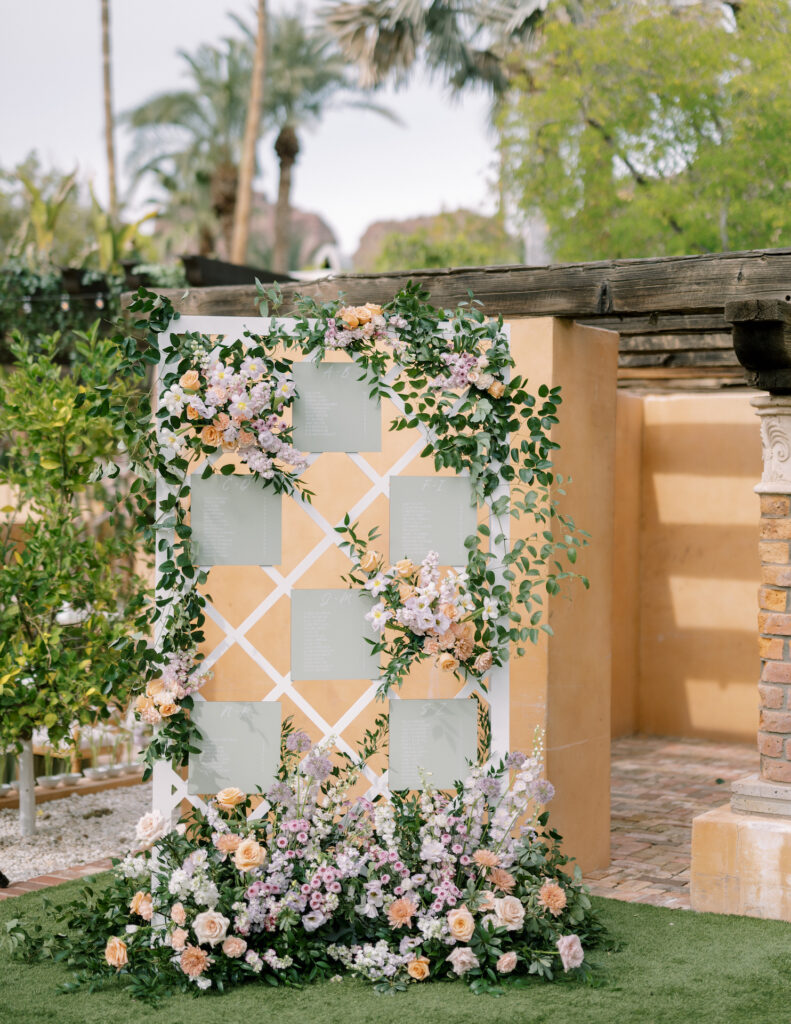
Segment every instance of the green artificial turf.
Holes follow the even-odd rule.
[[[407,992],[381,997],[362,982],[323,983],[298,990],[249,985],[222,995],[176,996],[154,1009],[133,1001],[118,983],[96,993],[59,994],[56,988],[70,976],[64,967],[50,963],[27,965],[0,954],[0,1024],[241,1024],[449,1024],[676,1024],[682,1022],[729,1024],[787,1024],[791,1019],[791,924],[669,910],[596,898],[595,904],[621,949],[592,954],[604,982],[597,988],[566,980],[555,984],[535,983],[500,997],[472,995],[462,982],[410,985]],[[43,921],[41,895],[33,894],[0,902],[0,930],[11,917],[36,917]],[[47,891],[53,900],[74,892],[77,882]]]

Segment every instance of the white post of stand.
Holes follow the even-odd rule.
[[[33,748],[32,739],[22,741],[22,750],[18,758],[19,792],[19,814],[20,832],[22,836],[31,836],[35,834],[36,828],[36,811]]]

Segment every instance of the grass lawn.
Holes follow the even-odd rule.
[[[472,995],[462,982],[410,986],[408,992],[379,997],[361,982],[325,983],[294,991],[250,984],[222,996],[172,997],[153,1010],[131,1000],[118,984],[93,994],[58,994],[57,987],[69,977],[66,968],[52,964],[26,966],[0,954],[0,1024],[201,1024],[205,1022],[301,1024],[550,1024],[675,1024],[681,1022],[728,1024],[789,1024],[791,1020],[791,924],[668,910],[596,898],[595,903],[622,949],[593,955],[592,959],[603,967],[604,984],[596,989],[576,983],[537,983],[497,998]],[[9,918],[43,914],[39,893],[0,902],[0,930]],[[78,882],[47,891],[52,899],[73,892]]]

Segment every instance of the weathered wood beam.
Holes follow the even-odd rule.
[[[470,289],[488,314],[510,317],[551,315],[578,319],[582,321],[636,316],[652,318],[670,314],[689,315],[714,314],[720,318],[724,303],[742,298],[791,299],[791,248],[652,259],[619,260],[537,267],[522,266],[431,270],[373,275],[340,275],[282,287],[285,301],[281,312],[289,312],[295,294],[307,294],[321,301],[336,298],[342,291],[349,303],[386,302],[411,279],[427,287],[436,306],[451,308],[467,298]],[[255,313],[255,288],[245,286],[167,292],[178,309],[185,313],[216,314]]]
[[[692,337],[719,334],[726,334],[730,337],[731,326],[720,313],[693,314],[653,313],[647,317],[643,315],[623,315],[616,317],[604,317],[579,319],[579,322],[612,330],[621,334],[622,338],[633,335],[688,335]]]
[[[791,393],[791,303],[788,298],[768,300],[754,297],[725,303],[725,317],[733,326],[733,340],[735,355],[748,372],[750,384],[772,393]]]
[[[716,334],[684,334],[680,335],[668,334],[621,335],[619,345],[619,353],[644,352],[660,353],[669,352],[702,352],[714,350],[727,351],[733,364],[738,364],[733,349],[731,333],[718,333]]]

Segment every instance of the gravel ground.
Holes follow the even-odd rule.
[[[25,839],[19,835],[18,810],[0,810],[0,868],[13,883],[53,871],[123,854],[134,844],[134,828],[139,818],[151,809],[152,792],[150,783],[49,801],[37,807],[37,834]]]

